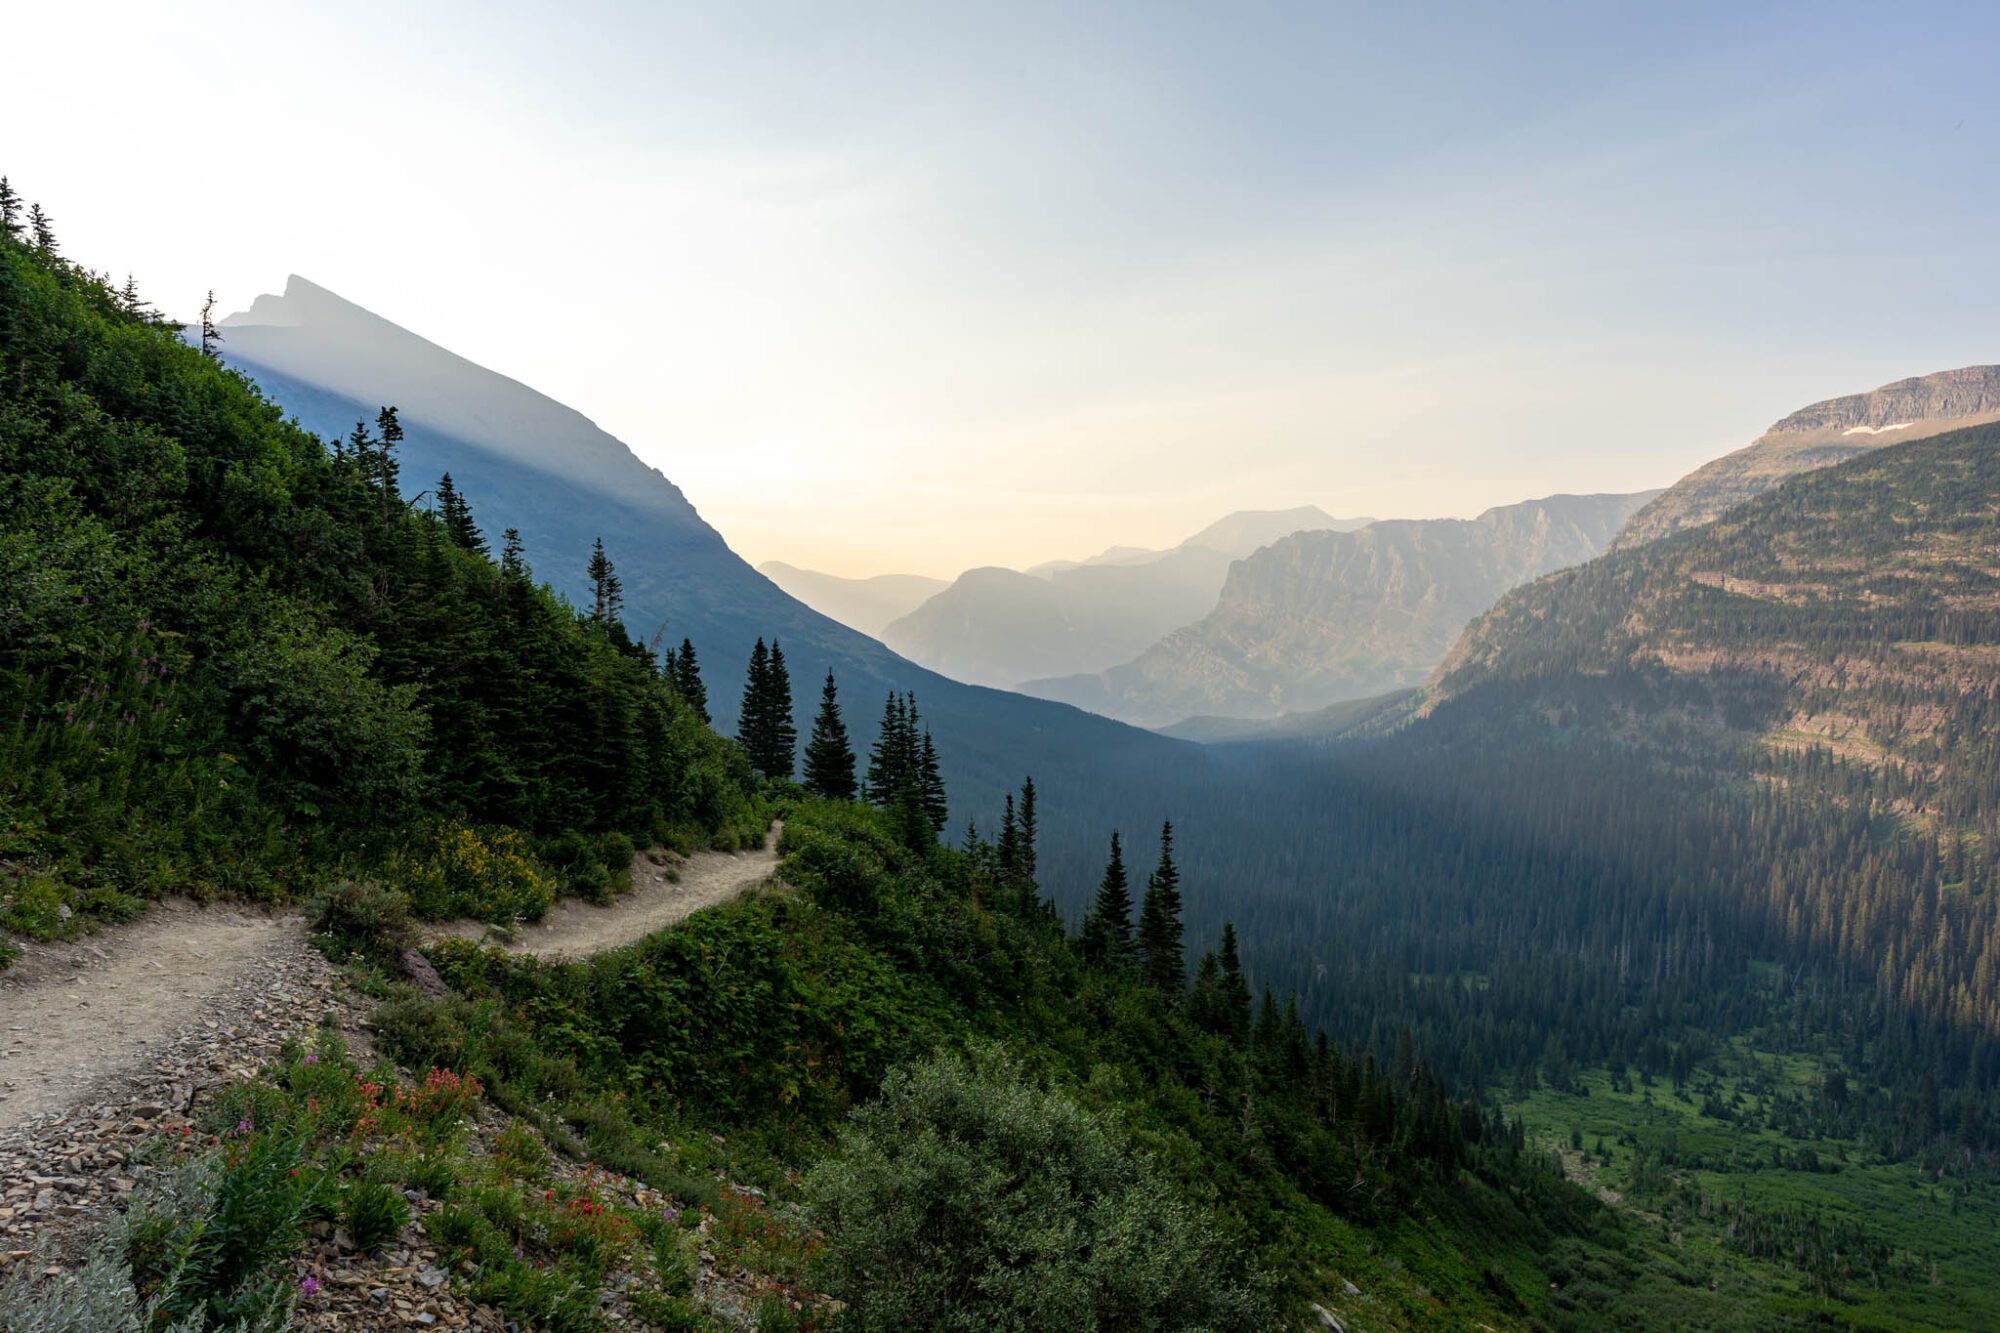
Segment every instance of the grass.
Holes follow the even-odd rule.
[[[1615,1080],[1607,1070],[1586,1071],[1569,1092],[1543,1087],[1508,1108],[1523,1120],[1531,1140],[1561,1153],[1571,1175],[1614,1198],[1658,1260],[1701,1267],[1718,1290],[1772,1314],[1880,1330],[2000,1329],[2000,1229],[2000,1182],[1981,1176],[1944,1178],[1876,1155],[1857,1139],[1795,1138],[1774,1126],[1767,1112],[1779,1093],[1808,1094],[1819,1088],[1827,1071],[1814,1056],[1765,1054],[1738,1040],[1714,1068],[1699,1069],[1679,1093],[1670,1083]],[[1850,1273],[1827,1280],[1796,1243],[1764,1255],[1752,1254],[1738,1208],[1755,1216],[1816,1220],[1822,1235],[1839,1234],[1867,1249],[1875,1261],[1849,1258]]]

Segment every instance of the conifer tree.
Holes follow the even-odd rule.
[[[679,652],[672,655],[674,683],[681,698],[705,725],[711,722],[705,685],[702,680],[694,647],[690,639],[684,638]]]
[[[767,698],[765,714],[769,721],[769,736],[765,772],[771,777],[789,780],[795,772],[797,734],[794,718],[794,706],[788,671],[780,642],[774,638],[771,645],[766,682]]]
[[[942,833],[948,821],[948,802],[939,759],[931,734],[927,729],[923,732],[918,768],[918,798],[919,804],[930,824],[933,838]]]
[[[1037,844],[1037,794],[1032,775],[1023,781],[1018,807],[1017,870],[1024,889],[1032,895],[1038,888]]]
[[[1120,835],[1115,830],[1112,834],[1109,859],[1092,908],[1085,922],[1082,941],[1084,956],[1093,964],[1122,969],[1131,962],[1133,950],[1131,903],[1127,874],[1123,862]]]
[[[387,523],[393,518],[400,493],[398,489],[399,467],[395,452],[404,437],[397,408],[393,406],[384,406],[379,410],[376,426],[379,435],[378,450],[373,479],[379,494],[383,521]]]
[[[118,293],[118,302],[121,309],[132,318],[149,323],[154,321],[156,315],[141,296],[137,288],[135,279],[129,272],[125,283]]]
[[[33,244],[44,256],[52,259],[57,257],[58,249],[51,219],[38,203],[30,206],[28,213],[28,221]]]
[[[0,238],[17,239],[20,233],[20,196],[12,187],[7,177],[0,175]]]
[[[881,807],[888,808],[895,804],[900,793],[909,785],[912,756],[908,753],[907,718],[903,700],[891,690],[887,697],[877,739],[871,750],[866,782],[868,800]]]
[[[835,677],[829,669],[823,689],[821,706],[805,751],[804,781],[809,790],[831,799],[852,800],[856,793],[855,757],[838,704]]]
[[[531,571],[525,556],[523,543],[518,528],[509,527],[504,530],[501,566],[503,574],[516,579],[526,580],[531,577]]]
[[[469,504],[456,488],[451,475],[447,472],[441,478],[436,492],[438,512],[448,539],[459,548],[484,556],[488,554],[488,547],[472,516]]]
[[[220,355],[219,348],[223,338],[214,321],[214,311],[217,302],[212,288],[207,294],[200,311],[200,349],[203,355],[211,360],[218,360]]]
[[[614,563],[606,556],[601,537],[596,540],[586,571],[592,587],[592,604],[591,619],[602,626],[622,621],[622,583],[616,574]]]
[[[1222,931],[1219,954],[1221,995],[1226,1033],[1240,1046],[1249,1040],[1252,999],[1241,966],[1236,933],[1232,922],[1225,922]]]
[[[1004,800],[1001,830],[996,850],[998,869],[1003,880],[1010,885],[1014,883],[1019,871],[1019,836],[1015,803],[1013,793],[1008,793]]]
[[[764,639],[758,636],[748,662],[737,727],[737,735],[753,767],[764,773],[763,763],[770,743],[771,729],[767,711],[769,698],[769,651]]]
[[[1184,985],[1185,961],[1183,946],[1182,904],[1179,889],[1179,874],[1173,859],[1171,821],[1163,824],[1158,866],[1149,878],[1142,905],[1138,941],[1143,960],[1143,977],[1148,985],[1165,993],[1178,995]]]

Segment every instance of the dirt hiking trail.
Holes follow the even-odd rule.
[[[15,1131],[91,1100],[126,1101],[142,1087],[180,1092],[206,1072],[236,1071],[237,1057],[338,1007],[333,971],[307,942],[303,918],[231,907],[200,907],[172,902],[154,906],[142,918],[65,945],[26,944],[20,962],[0,975],[0,1149]],[[634,858],[630,890],[605,907],[564,899],[541,922],[519,929],[508,951],[542,957],[581,957],[629,943],[766,881],[776,868],[777,824],[762,848],[744,853],[703,852],[684,858],[644,851]],[[461,922],[437,932],[479,939],[485,927]]]

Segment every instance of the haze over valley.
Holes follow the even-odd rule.
[[[1781,1333],[2000,1329],[2000,197],[1994,16],[1945,6],[856,6],[80,4],[9,14],[0,116],[0,1333],[302,1333],[313,1330],[1199,1333]]]

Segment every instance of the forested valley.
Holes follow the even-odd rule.
[[[758,1325],[833,1318],[855,1327],[1261,1327],[1328,1316],[1348,1327],[1977,1327],[1992,1321],[2000,1115],[2000,765],[1994,762],[2000,466],[1990,431],[1944,436],[1791,481],[1719,523],[1534,583],[1478,623],[1428,694],[1335,740],[1186,748],[1187,766],[1121,798],[1157,805],[1158,823],[1112,830],[1091,807],[1038,804],[1031,779],[999,810],[954,809],[917,698],[845,699],[832,676],[795,691],[776,639],[750,659],[736,738],[709,729],[704,696],[738,681],[694,642],[639,641],[621,621],[614,550],[593,561],[591,604],[572,607],[536,581],[533,550],[479,527],[477,500],[441,477],[408,503],[396,409],[324,442],[216,360],[209,326],[186,338],[123,286],[62,257],[52,220],[6,196],[0,282],[0,927],[38,941],[136,917],[161,896],[312,903],[322,944],[383,1007],[383,1042],[405,1066],[472,1078],[547,1143],[643,1180],[738,1233],[733,1260],[784,1285]],[[471,943],[430,945],[449,996],[414,993],[397,965],[428,919],[533,920],[561,896],[615,900],[638,847],[745,847],[782,818],[783,882],[635,946],[583,962],[535,963]],[[436,1231],[486,1300],[551,1327],[600,1328],[594,1284],[646,1252],[655,1327],[700,1327],[678,1232],[532,1238],[459,1162],[424,1187],[463,1195]],[[281,1232],[404,1170],[319,1117],[320,1057],[301,1052],[256,1096],[301,1185]],[[177,1294],[173,1317],[246,1318],[283,1305],[285,1253]],[[1037,859],[1050,829],[1089,825],[1104,858]],[[121,1255],[141,1297],[165,1291],[156,1254]],[[716,1172],[786,1206],[747,1204]]]

